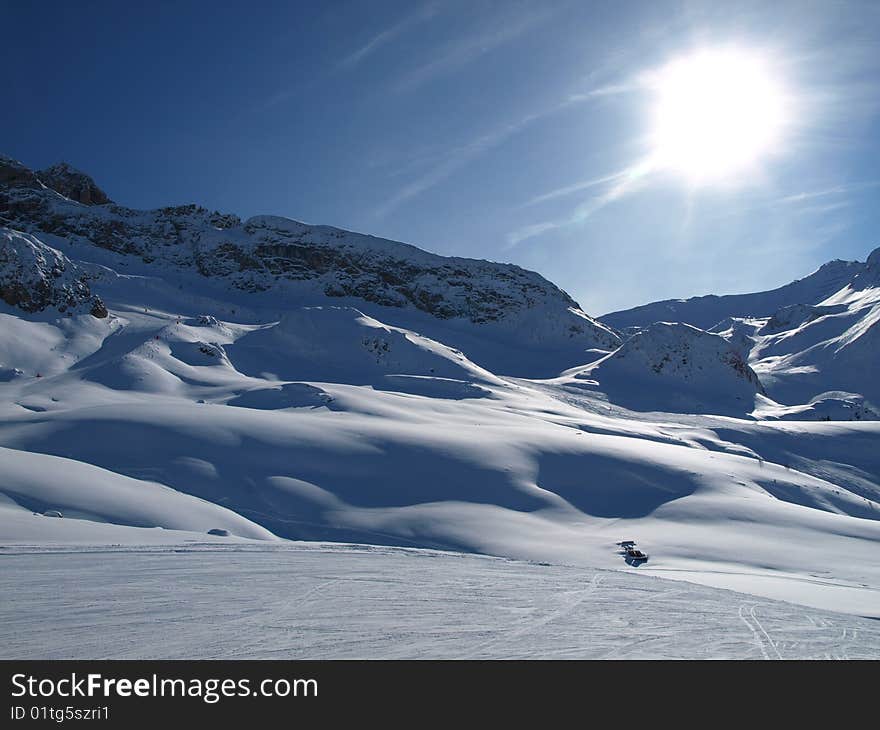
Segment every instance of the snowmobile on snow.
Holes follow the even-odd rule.
[[[627,557],[635,561],[648,561],[648,555],[640,550],[632,547],[626,549]]]
[[[627,540],[616,543],[622,548],[628,562],[644,562],[648,560],[649,556],[641,550],[637,549],[635,541],[630,540]]]

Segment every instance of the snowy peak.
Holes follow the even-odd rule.
[[[868,290],[877,290],[867,296],[863,295],[859,297],[865,300],[876,301],[880,298],[880,249],[875,249],[868,257],[866,263],[865,268],[857,274],[847,286],[846,288],[853,292],[868,292]]]
[[[834,260],[823,265],[807,276],[773,290],[754,293],[717,296],[711,295],[660,301],[604,315],[599,319],[610,326],[619,329],[635,326],[643,327],[659,321],[684,322],[703,329],[709,329],[726,318],[770,317],[777,311],[785,307],[802,304],[811,305],[819,304],[844,287],[868,267],[865,263],[840,260]]]

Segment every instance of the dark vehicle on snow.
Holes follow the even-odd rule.
[[[649,556],[645,553],[635,547],[636,545],[635,541],[629,540],[625,540],[617,543],[622,549],[628,562],[643,562],[648,560]]]

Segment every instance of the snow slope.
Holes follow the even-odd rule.
[[[877,621],[756,598],[744,594],[630,574],[427,551],[305,543],[269,550],[245,546],[192,545],[185,548],[22,550],[0,552],[0,592],[9,598],[0,604],[0,645],[4,659],[515,659],[869,659],[880,657],[880,626]]]
[[[193,315],[113,314],[105,322],[83,315],[83,326],[97,326],[106,339],[93,335],[39,379],[23,351],[10,347],[23,374],[0,385],[0,444],[4,461],[54,459],[91,466],[90,479],[80,482],[56,475],[36,460],[30,470],[47,482],[16,480],[0,489],[27,513],[54,509],[130,525],[198,530],[222,527],[237,535],[255,538],[251,522],[280,537],[355,541],[443,548],[614,569],[626,566],[611,545],[633,535],[653,554],[646,571],[748,589],[760,594],[865,615],[879,615],[880,566],[873,560],[880,535],[879,473],[875,424],[800,424],[796,439],[781,426],[709,417],[630,413],[604,400],[602,393],[566,389],[579,378],[540,382],[496,378],[439,345],[340,310],[342,327],[396,335],[410,354],[377,371],[363,370],[374,384],[282,379],[293,374],[242,373],[234,367],[236,343],[277,326],[254,327]],[[155,484],[217,504],[247,520],[241,525],[181,513],[173,524],[163,512],[147,512],[139,497]],[[359,335],[328,340],[339,363],[356,363],[364,343]],[[49,518],[32,518],[30,536],[18,525],[16,542],[42,542]],[[180,355],[180,344],[211,341],[232,355],[224,359],[192,348]],[[95,488],[126,501],[115,511],[100,511]],[[17,317],[16,325],[40,332],[57,324]],[[437,376],[422,375],[426,363],[457,369]],[[125,373],[132,351],[142,380]],[[306,347],[294,344],[277,358],[284,361]],[[66,341],[58,331],[48,342]]]
[[[44,530],[43,520],[77,520],[124,525],[207,532],[212,529],[223,529],[231,534],[254,539],[275,539],[270,532],[233,512],[213,503],[197,499],[157,483],[133,479],[81,462],[58,457],[0,448],[0,461],[4,465],[0,477],[0,491],[4,496],[4,515],[13,521],[27,517],[27,511],[34,520],[32,529]],[[6,531],[5,538],[9,539],[11,533]]]
[[[269,372],[282,379],[330,380],[342,383],[383,385],[388,377],[416,377],[462,381],[469,380],[502,383],[498,378],[467,360],[461,352],[401,328],[390,327],[353,308],[329,307],[305,307],[289,311],[277,324],[253,331],[226,348],[226,352],[234,366],[241,372],[257,376]]]

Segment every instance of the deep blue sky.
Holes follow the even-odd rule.
[[[833,258],[862,258],[880,243],[880,121],[880,4],[873,2],[682,2],[617,0],[606,2],[489,2],[449,0],[400,2],[33,2],[0,0],[3,35],[0,53],[4,73],[0,150],[36,169],[62,159],[86,171],[119,203],[141,208],[192,201],[245,217],[267,212],[410,242],[439,253],[510,261],[539,271],[571,293],[593,315],[665,297],[754,290],[779,285]],[[672,175],[649,174],[614,197],[615,180],[566,192],[566,188],[629,170],[644,157],[651,96],[633,80],[694,49],[730,45],[771,54],[797,102],[797,115],[775,153],[742,179],[720,186],[695,187]]]

